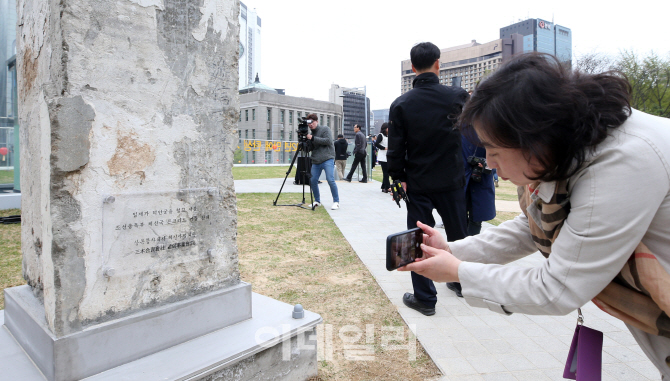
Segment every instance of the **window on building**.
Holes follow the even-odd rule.
[[[300,111],[297,112],[297,116],[299,119],[302,115],[302,112]]]
[[[245,131],[245,139],[248,139],[249,135],[248,137],[248,132],[250,131],[246,130]]]
[[[289,133],[289,141],[292,141],[293,139],[293,133],[292,129]]]
[[[293,111],[289,111],[289,124],[291,124],[292,126],[293,122]]]
[[[329,114],[327,117],[327,124],[330,128],[331,124],[331,117]]]
[[[281,140],[283,141],[285,137],[284,132],[285,134],[284,130],[281,130],[280,137],[281,135]]]
[[[268,142],[270,140],[272,140],[271,131],[269,128],[267,131],[267,138]]]
[[[254,117],[256,117],[256,113],[255,111],[257,110],[253,109],[252,110],[252,120],[254,120],[255,122],[256,118]]]
[[[241,139],[242,139],[242,131],[240,130],[238,130],[238,138]]]
[[[271,108],[267,108],[267,121],[271,121],[272,120],[271,117],[271,110],[272,110]]]
[[[255,129],[252,129],[252,138],[255,139],[256,137]]]
[[[249,121],[249,113],[248,111],[250,110],[245,110],[245,121]]]
[[[242,122],[242,113],[240,110],[239,117],[239,122]]]
[[[324,115],[322,114],[320,114],[319,119],[321,122],[322,123],[324,123]]]

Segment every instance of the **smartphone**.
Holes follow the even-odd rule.
[[[423,231],[419,228],[415,228],[409,230],[389,235],[387,239],[386,267],[388,271],[392,271],[415,261],[417,258],[421,258],[423,254],[420,246],[423,241]]]

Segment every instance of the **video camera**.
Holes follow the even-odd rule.
[[[309,133],[310,129],[309,128],[309,124],[313,121],[310,119],[305,118],[307,117],[298,117],[298,130],[297,128],[298,136],[299,140],[306,140],[306,137]]]
[[[309,124],[312,123],[312,120],[305,117],[297,117],[298,125],[298,130],[297,128],[299,146],[305,153],[309,153],[312,149],[312,142],[306,138],[308,134],[309,136],[310,132]]]
[[[473,156],[468,157],[467,162],[470,166],[472,168],[471,179],[476,182],[482,182],[482,175],[488,175],[493,171],[489,168],[487,168],[487,163],[485,158]]]

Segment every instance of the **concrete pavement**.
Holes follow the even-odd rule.
[[[562,374],[576,323],[576,312],[566,316],[539,316],[516,314],[505,316],[484,309],[470,307],[462,298],[458,298],[442,283],[436,284],[438,299],[435,316],[427,317],[403,305],[402,297],[405,292],[412,292],[410,273],[390,272],[385,269],[385,243],[387,235],[406,229],[406,211],[403,201],[399,209],[388,195],[380,192],[380,182],[365,183],[337,181],[341,208],[334,211],[330,209],[332,200],[328,186],[324,181],[320,186],[323,205],[345,237],[408,325],[416,325],[416,337],[445,376],[440,381],[517,380],[563,380]],[[629,381],[640,380],[660,380],[660,374],[646,357],[622,322],[601,311],[591,303],[582,308],[586,325],[604,332],[603,369],[602,381],[613,380]],[[283,179],[235,180],[237,193],[277,193]],[[509,265],[532,267],[544,260],[539,252]],[[294,186],[290,177],[282,192],[297,193],[302,191],[302,186]],[[513,209],[512,202],[500,204],[506,209]]]

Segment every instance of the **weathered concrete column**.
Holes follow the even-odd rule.
[[[146,307],[161,305],[239,283],[235,240],[236,212],[231,168],[238,109],[237,84],[238,11],[235,0],[149,0],[19,0],[19,82],[22,153],[23,224],[22,235],[24,277],[35,293],[43,300],[48,326],[57,337],[77,332],[89,325],[123,316]],[[117,207],[104,201],[107,196],[116,197]],[[177,197],[180,190],[186,195],[184,199]],[[194,220],[209,216],[209,221]]]

